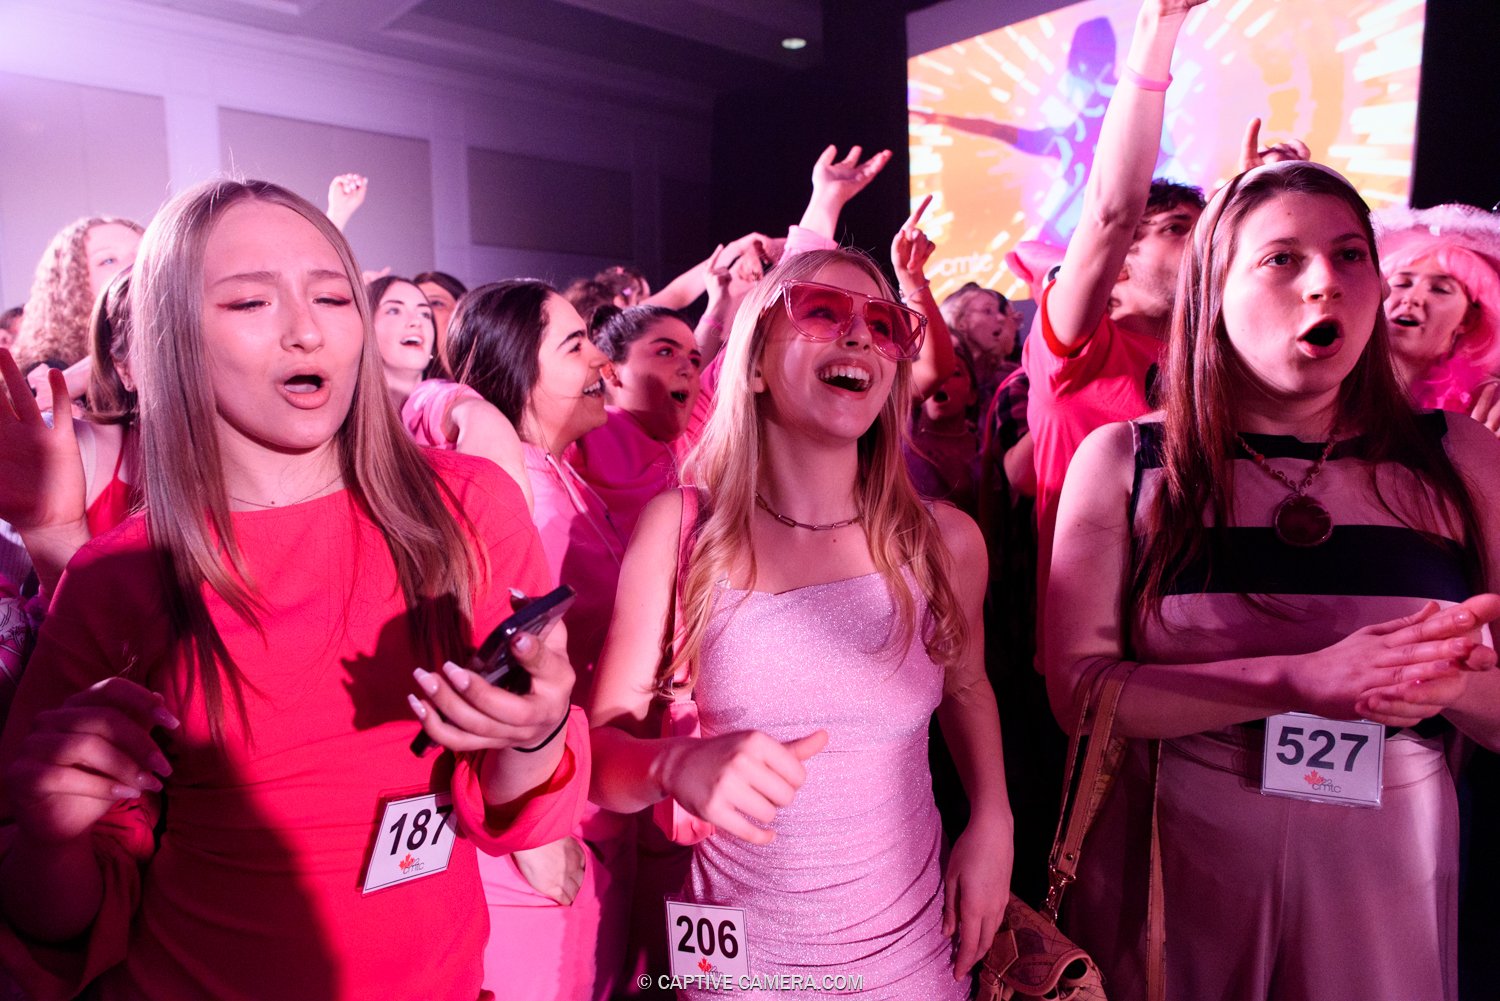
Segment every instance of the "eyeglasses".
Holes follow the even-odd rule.
[[[854,322],[856,297],[861,300],[861,315],[877,349],[888,358],[899,361],[916,360],[924,339],[927,317],[893,301],[868,296],[815,282],[793,281],[783,285],[782,298],[787,314],[797,332],[811,340],[832,341],[848,334]]]

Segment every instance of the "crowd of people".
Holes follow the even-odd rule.
[[[722,244],[658,290],[630,264],[556,286],[528,277],[363,273],[342,230],[370,189],[360,175],[335,177],[324,209],[269,181],[212,180],[172,197],[147,224],[101,215],[67,225],[45,251],[29,299],[0,322],[0,985],[14,998],[424,998],[601,1001],[765,990],[962,1001],[1002,923],[1009,893],[1041,903],[1067,742],[1105,680],[1121,681],[1118,757],[1062,925],[1100,965],[1111,1000],[1147,998],[1154,920],[1164,919],[1167,998],[1425,1000],[1485,997],[1491,910],[1500,681],[1490,627],[1500,610],[1500,219],[1463,205],[1372,214],[1353,186],[1297,140],[1263,146],[1251,122],[1237,175],[1216,191],[1154,176],[1174,45],[1194,0],[1145,0],[1112,81],[1073,235],[1052,268],[1013,265],[1035,292],[1035,321],[992,288],[969,283],[938,303],[926,274],[925,200],[891,238],[889,265],[834,243],[840,214],[891,158],[829,148],[815,161],[807,210],[781,237],[752,232]],[[497,679],[478,652],[497,625],[562,583],[575,593],[556,625],[500,638],[514,673]]]

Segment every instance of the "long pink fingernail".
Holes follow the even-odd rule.
[[[413,676],[420,688],[430,696],[436,696],[439,687],[435,678],[427,671],[419,667],[414,669]]]
[[[450,682],[457,691],[462,692],[467,691],[471,680],[469,674],[452,662],[445,662],[442,669]]]
[[[410,707],[419,720],[425,720],[427,717],[427,709],[415,695],[408,693],[407,698]]]

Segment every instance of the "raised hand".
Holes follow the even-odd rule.
[[[919,227],[920,219],[934,197],[930,194],[925,197],[900,228],[893,239],[891,250],[892,263],[902,294],[908,294],[927,284],[925,273],[925,264],[935,249],[935,245]]]
[[[337,176],[331,181],[328,190],[328,206],[326,214],[341,231],[352,216],[364,202],[368,189],[368,179],[356,173],[346,173]]]
[[[823,749],[829,739],[826,731],[820,730],[784,744],[759,731],[744,731],[714,738],[682,741],[664,764],[662,782],[665,790],[692,814],[715,825],[720,830],[755,844],[770,844],[775,833],[750,821],[771,824],[778,809],[788,806],[807,777],[803,763]]]
[[[837,147],[831,144],[823,152],[815,163],[812,174],[814,197],[825,196],[841,205],[846,203],[866,187],[880,172],[891,159],[892,151],[884,150],[861,162],[862,147],[854,145],[842,160],[837,159]]]
[[[0,348],[0,442],[0,517],[21,532],[66,529],[83,524],[85,508],[85,477],[71,417],[66,405],[54,415],[53,427],[47,426],[38,403],[8,351]],[[68,399],[64,375],[59,370],[46,370],[53,398],[64,401]]]
[[[1152,11],[1162,17],[1185,15],[1193,8],[1208,2],[1210,0],[1147,0],[1144,10]]]
[[[7,793],[22,835],[34,844],[56,844],[82,837],[117,803],[163,789],[159,777],[170,776],[172,768],[151,734],[153,727],[175,728],[179,725],[159,695],[123,678],[114,676],[70,697],[59,708],[38,714],[31,733],[21,742],[5,776]]]
[[[1259,133],[1262,123],[1260,118],[1252,118],[1247,127],[1243,142],[1239,170],[1243,172],[1266,164],[1292,160],[1311,160],[1309,148],[1299,140],[1293,139],[1286,142],[1260,147]]]

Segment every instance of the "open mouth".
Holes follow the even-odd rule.
[[[400,342],[401,346],[424,347],[424,339],[419,335],[411,335],[402,338]]]
[[[949,397],[945,390],[939,390],[932,394],[931,398],[933,402],[940,404],[948,402]]]
[[[586,397],[603,397],[605,390],[605,383],[602,377],[600,379],[583,390],[582,395]]]
[[[310,394],[318,391],[323,387],[325,379],[321,376],[314,374],[301,374],[292,376],[285,381],[284,386],[287,392],[295,394]]]
[[[1339,329],[1336,323],[1330,321],[1317,324],[1304,333],[1300,339],[1318,348],[1326,348],[1333,345],[1340,335]]]
[[[684,390],[671,391],[669,395],[675,402],[682,406],[687,404],[690,394]]]
[[[1415,328],[1421,326],[1421,321],[1414,317],[1404,315],[1390,318],[1392,323],[1405,328]]]
[[[817,378],[826,385],[850,392],[863,392],[868,389],[873,381],[873,374],[861,366],[846,364],[835,364],[824,367],[817,372]]]

